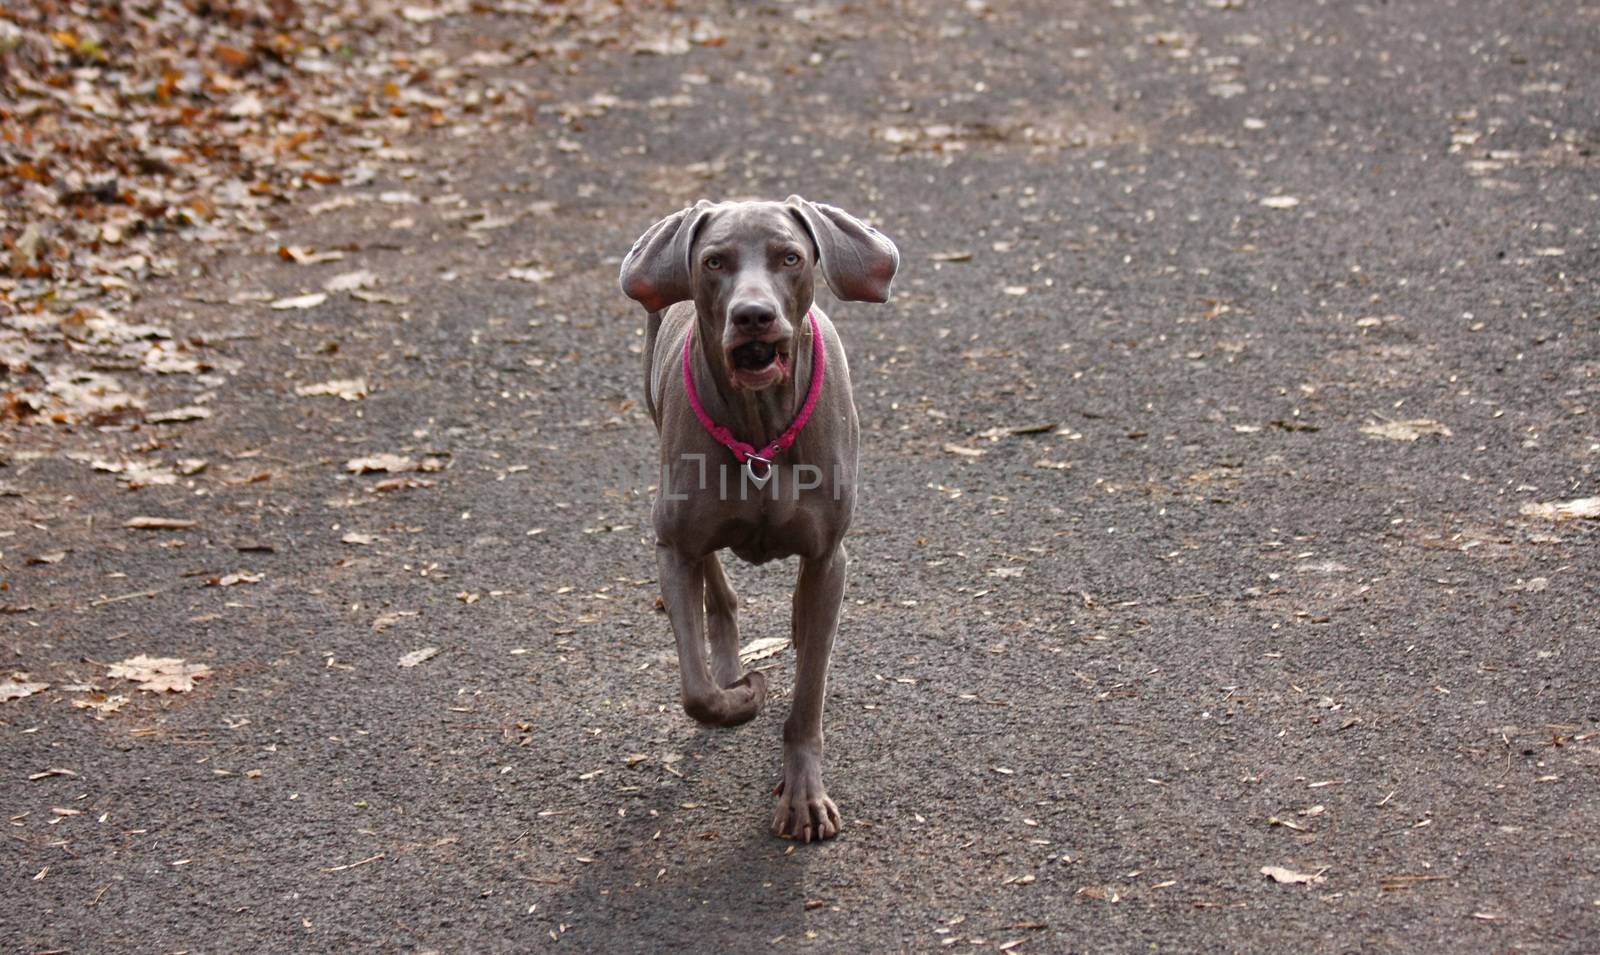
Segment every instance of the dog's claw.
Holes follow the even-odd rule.
[[[790,787],[788,776],[775,787],[774,794],[780,797],[771,824],[771,830],[776,836],[809,844],[814,840],[819,842],[834,838],[842,828],[842,820],[836,805],[827,794],[814,767],[796,771],[797,783]]]

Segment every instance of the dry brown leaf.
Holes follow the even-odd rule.
[[[1370,422],[1360,428],[1361,433],[1398,441],[1413,442],[1425,435],[1452,436],[1451,430],[1440,422],[1429,419],[1409,419],[1394,421]]]
[[[419,611],[397,611],[383,614],[374,619],[371,626],[374,631],[381,633],[402,620],[407,618],[421,616]]]
[[[140,690],[152,692],[186,692],[194,689],[194,681],[210,675],[210,668],[202,664],[190,664],[180,658],[155,658],[142,654],[108,666],[108,676],[115,679],[127,679],[137,682]]]
[[[170,529],[177,530],[194,528],[199,523],[193,520],[175,518],[148,516],[136,516],[125,521],[123,527],[133,529]]]
[[[358,474],[377,472],[385,472],[394,473],[418,470],[417,460],[406,456],[389,453],[381,453],[376,455],[360,458],[352,459],[346,463],[346,470]]]
[[[324,303],[328,297],[326,293],[321,292],[283,298],[273,301],[269,307],[275,310],[300,310],[314,308]]]
[[[549,270],[532,267],[512,268],[507,273],[508,278],[536,284],[542,283],[553,277],[555,273]]]
[[[209,581],[213,586],[224,587],[234,586],[240,584],[251,584],[260,582],[263,578],[263,574],[256,574],[240,571],[213,578]]]
[[[85,697],[72,700],[72,707],[82,709],[91,709],[102,714],[114,713],[121,709],[128,701],[128,697],[120,694],[110,695],[100,692],[94,692]]]
[[[286,245],[279,247],[277,254],[281,258],[304,265],[309,265],[344,259],[344,254],[338,251],[316,252],[303,247]]]
[[[439,652],[439,648],[430,646],[413,651],[402,656],[398,662],[398,666],[405,668],[412,668],[434,657]]]
[[[1520,510],[1521,515],[1538,518],[1557,521],[1579,519],[1600,520],[1600,497],[1591,497],[1571,500],[1524,504]]]
[[[145,414],[145,420],[150,423],[167,423],[206,419],[211,417],[212,413],[210,409],[198,406],[185,406],[164,411]]]
[[[368,270],[358,270],[334,276],[325,281],[322,286],[325,291],[334,293],[371,288],[378,284],[378,277],[372,272]]]
[[[11,673],[8,677],[0,681],[0,702],[7,702],[28,697],[49,688],[49,684],[40,682],[29,682],[27,673]]]
[[[365,378],[331,380],[314,384],[295,387],[295,393],[299,396],[332,396],[348,401],[360,400],[369,394],[368,385]]]
[[[1079,896],[1109,903],[1120,903],[1120,895],[1113,886],[1089,885],[1079,889],[1075,894]]]
[[[406,476],[384,479],[371,486],[368,491],[374,493],[387,493],[393,491],[433,487],[436,483],[430,480]]]
[[[742,663],[747,664],[774,656],[789,647],[792,639],[785,637],[769,637],[754,640],[746,644],[739,652],[739,658]]]
[[[351,291],[352,298],[369,303],[403,305],[411,301],[410,296],[360,290]]]
[[[1281,884],[1304,884],[1309,885],[1322,883],[1326,881],[1320,871],[1315,874],[1307,874],[1276,866],[1263,866],[1259,871],[1264,875]]]

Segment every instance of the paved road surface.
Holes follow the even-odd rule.
[[[150,288],[141,306],[186,335],[218,374],[141,380],[152,408],[207,402],[211,419],[131,430],[13,429],[4,450],[4,581],[6,661],[52,689],[0,705],[0,803],[6,815],[0,942],[7,951],[1467,951],[1588,952],[1600,945],[1600,705],[1596,523],[1523,513],[1524,507],[1600,495],[1600,232],[1600,16],[1576,2],[718,3],[709,19],[727,42],[644,56],[622,47],[503,68],[543,104],[529,124],[474,137],[424,136],[414,178],[380,177],[339,210],[276,209],[272,231]],[[828,776],[847,828],[833,844],[797,848],[766,835],[792,656],[771,657],[776,699],[746,728],[711,733],[684,717],[647,534],[653,436],[636,399],[643,314],[614,288],[619,255],[651,220],[696,198],[796,193],[846,206],[898,239],[905,264],[891,305],[833,308],[849,347],[866,448],[852,574],[828,702]],[[784,634],[792,566],[732,567],[748,639]],[[334,296],[317,309],[273,312],[259,304],[359,266],[404,305]],[[105,667],[143,653],[211,667],[190,693],[141,694]],[[178,483],[129,491],[91,458],[208,461]],[[429,471],[352,475],[345,462],[383,452],[434,460]],[[270,255],[280,242],[347,247],[344,262],[299,267]],[[362,375],[365,400],[296,395],[296,387]],[[86,683],[131,698],[115,713],[77,707]],[[514,46],[515,22],[478,14],[467,27]],[[124,530],[138,514],[197,520],[192,530]],[[424,199],[403,209],[375,199],[396,189]],[[1265,865],[1316,878],[1278,885]]]

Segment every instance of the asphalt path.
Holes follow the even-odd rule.
[[[151,285],[141,306],[195,339],[222,373],[144,380],[153,407],[205,402],[211,418],[135,429],[15,427],[0,450],[6,665],[52,688],[0,704],[0,946],[9,951],[1456,951],[1600,951],[1600,568],[1595,521],[1557,518],[1537,506],[1600,496],[1600,233],[1600,15],[1579,2],[905,3],[706,5],[723,41],[506,66],[542,103],[528,123],[475,136],[423,135],[408,174],[374,182],[337,210],[274,209],[272,230]],[[832,843],[800,847],[768,835],[793,654],[767,657],[774,698],[750,725],[711,732],[684,716],[648,531],[654,437],[639,401],[643,312],[615,288],[619,257],[650,222],[698,198],[791,195],[833,202],[875,223],[899,243],[904,266],[888,306],[824,303],[845,336],[863,430],[863,484],[826,713],[826,777],[846,827]],[[786,635],[793,566],[729,563],[747,639]],[[107,667],[142,653],[209,667],[189,692],[142,693]],[[207,460],[177,483],[131,491],[84,456]],[[394,302],[335,296],[313,310],[264,308],[359,264]],[[301,267],[270,254],[280,241],[349,248],[344,262]],[[353,474],[346,463],[381,453],[408,457],[426,470]],[[296,387],[362,376],[362,400],[296,394]],[[127,530],[125,520],[155,515],[196,521],[190,530]],[[486,39],[505,39],[514,21],[464,16]],[[399,188],[423,200],[400,210],[373,198]],[[124,695],[114,712],[73,705]]]

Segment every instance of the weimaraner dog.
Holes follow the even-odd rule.
[[[660,437],[661,485],[652,511],[661,591],[676,640],[685,712],[702,723],[729,727],[749,721],[766,701],[766,677],[741,665],[736,599],[717,556],[724,547],[754,565],[798,555],[800,564],[791,611],[797,672],[794,700],[783,730],[783,774],[771,828],[776,835],[807,841],[835,837],[842,823],[822,781],[822,716],[826,677],[846,580],[846,554],[842,542],[852,518],[860,433],[844,351],[833,324],[813,303],[813,266],[817,266],[839,300],[885,302],[898,266],[898,250],[885,236],[839,209],[792,196],[784,202],[701,202],[657,222],[636,242],[621,266],[621,290],[648,309],[645,398]]]

